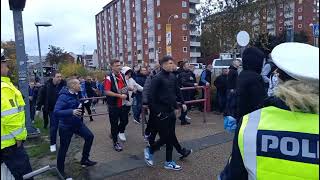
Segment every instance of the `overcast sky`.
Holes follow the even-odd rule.
[[[102,7],[112,0],[27,0],[25,8],[23,12],[23,19],[24,33],[26,53],[30,55],[38,55],[37,35],[36,31],[35,22],[49,22],[54,26],[48,27],[40,27],[40,36],[42,55],[45,55],[48,51],[49,45],[52,45],[64,48],[67,52],[73,52],[77,54],[82,54],[83,50],[83,45],[85,45],[85,53],[92,54],[96,46],[95,15],[102,10]],[[14,31],[12,11],[9,8],[9,0],[1,0],[1,41],[14,40]]]

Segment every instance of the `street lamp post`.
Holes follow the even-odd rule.
[[[179,16],[175,14],[171,14],[173,15],[170,15],[168,19],[168,23],[166,25],[166,49],[167,55],[173,56],[172,55],[172,48],[171,50],[172,42],[172,27],[170,23],[171,18],[173,17],[174,19],[178,19],[179,17]]]
[[[44,22],[39,22],[35,23],[35,24],[37,31],[38,46],[39,54],[40,70],[40,80],[42,85],[44,83],[43,76],[43,69],[41,55],[40,37],[39,36],[39,26],[47,27],[52,26],[52,24]]]
[[[30,106],[28,96],[29,98],[28,85],[27,60],[26,53],[25,54],[24,34],[23,29],[22,12],[25,6],[25,4],[26,0],[9,0],[10,11],[11,9],[13,13],[14,31],[15,35],[16,53],[16,58],[18,70],[19,84],[19,88],[24,98],[25,104],[26,126],[27,132],[29,137],[39,136],[40,132],[39,129],[34,128],[30,118]]]

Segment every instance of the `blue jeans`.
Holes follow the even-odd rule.
[[[134,97],[133,104],[132,108],[134,117],[135,120],[140,122],[140,116],[142,108],[142,96],[138,95],[137,95]]]
[[[73,134],[76,134],[82,137],[85,141],[82,154],[82,161],[88,160],[90,152],[94,137],[93,133],[83,124],[81,124],[81,126],[77,128],[73,128],[59,127],[60,145],[59,151],[58,152],[57,163],[57,167],[60,172],[60,173],[64,173],[64,165],[66,154],[72,138]]]
[[[57,119],[56,118],[53,112],[49,112],[50,122],[50,145],[52,145],[56,144],[57,133],[58,129],[59,120]]]
[[[14,176],[16,180],[23,180],[22,176],[29,173],[33,171],[32,170],[29,159],[28,155],[25,150],[23,145],[19,146],[21,147],[16,147],[16,145],[10,147],[2,149],[1,152],[1,162],[3,161],[6,165],[10,171],[13,176]]]

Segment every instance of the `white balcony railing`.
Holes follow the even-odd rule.
[[[190,57],[193,58],[193,57],[196,58],[201,57],[201,53],[199,52],[190,52]]]
[[[200,31],[190,31],[190,35],[193,36],[200,36]]]
[[[201,42],[191,41],[190,42],[190,46],[196,47],[200,47],[201,44],[199,43]]]
[[[196,10],[192,8],[190,8],[189,11],[190,14],[197,14]]]
[[[190,3],[199,4],[200,4],[200,0],[189,0]]]

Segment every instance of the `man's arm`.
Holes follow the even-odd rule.
[[[54,113],[56,116],[57,117],[63,117],[72,116],[73,114],[73,109],[66,109],[68,103],[69,102],[65,101],[65,95],[60,95],[58,99],[54,108]]]
[[[206,71],[205,71],[201,74],[200,81],[205,84],[208,83],[205,79],[206,75]]]
[[[271,67],[270,64],[266,64],[263,68],[261,74],[265,83],[269,83],[269,78],[267,76],[270,72],[271,71]]]
[[[153,109],[157,115],[161,112],[160,111],[157,107],[158,107],[158,103],[157,99],[159,88],[161,84],[161,82],[160,78],[156,77],[154,77],[151,82],[150,94],[150,98],[151,102],[150,103],[153,108]]]
[[[110,77],[106,77],[110,79],[106,79],[105,84],[105,92],[106,96],[110,96],[120,98],[125,99],[127,99],[123,97],[127,95],[112,92],[111,89],[111,82]]]
[[[46,85],[44,85],[40,88],[37,100],[37,104],[35,105],[37,105],[36,110],[39,111],[40,111],[42,106],[44,105],[44,100],[45,102],[44,98],[46,97]]]
[[[143,88],[142,95],[142,101],[144,105],[146,105],[150,102],[148,102],[149,95],[151,84],[151,76],[153,75],[149,75],[147,78]]]

